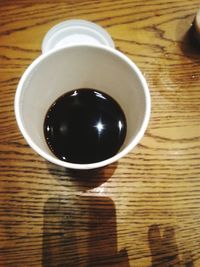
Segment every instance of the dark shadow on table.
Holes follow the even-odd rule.
[[[112,200],[108,197],[84,196],[50,198],[46,203],[44,209],[43,257],[43,267],[64,266],[68,267],[77,266],[129,266],[128,256],[126,250],[118,251],[117,246],[116,217],[116,213],[115,206]]]
[[[160,229],[158,225],[154,224],[149,227],[148,236],[149,245],[151,253],[152,259],[152,267],[184,267],[182,266],[189,267],[193,267],[193,260],[191,256],[187,255],[187,257],[185,257],[184,262],[180,259],[178,247],[175,236],[175,231],[173,227],[165,227],[164,231],[162,236],[161,233]]]
[[[82,171],[65,169],[47,162],[49,172],[52,178],[56,179],[63,188],[63,193],[59,186],[58,194],[48,199],[45,204],[44,209],[43,244],[43,267],[52,267],[57,266],[62,267],[85,266],[112,266],[129,267],[129,261],[126,249],[118,251],[117,246],[116,211],[115,205],[111,198],[102,195],[103,193],[96,195],[98,193],[88,193],[88,190],[99,186],[108,180],[113,174],[117,166],[117,162],[104,168],[93,170]],[[52,191],[55,193],[55,189]]]

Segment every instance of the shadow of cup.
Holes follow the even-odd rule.
[[[112,177],[117,167],[118,162],[116,162],[105,167],[89,170],[79,170],[67,169],[63,167],[57,166],[51,163],[47,162],[46,162],[48,170],[51,175],[59,184],[63,186],[67,189],[68,188],[73,192],[87,191],[87,190],[95,188],[99,186],[104,183]]]

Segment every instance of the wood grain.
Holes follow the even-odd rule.
[[[0,180],[0,266],[123,266],[139,267],[156,266],[200,266],[200,84],[200,46],[193,37],[191,25],[199,6],[199,1],[173,0],[164,1],[158,0],[149,0],[144,2],[139,0],[93,0],[46,1],[20,0],[0,0]],[[42,39],[47,30],[57,23],[70,18],[86,19],[97,23],[106,28],[113,38],[117,48],[128,56],[140,67],[148,82],[152,100],[152,112],[149,127],[143,139],[135,149],[117,163],[100,170],[84,172],[74,172],[57,167],[47,162],[33,152],[22,137],[16,125],[13,106],[15,91],[20,77],[29,64],[39,55]]]

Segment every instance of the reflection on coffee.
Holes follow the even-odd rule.
[[[57,99],[51,106],[47,112],[44,122],[44,135],[47,143],[51,151],[61,160],[73,163],[86,164],[98,162],[109,158],[115,155],[119,150],[125,139],[127,126],[125,116],[120,106],[113,98],[106,94],[95,89],[81,88],[66,93]]]

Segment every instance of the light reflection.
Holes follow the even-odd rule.
[[[67,132],[68,128],[66,124],[61,124],[59,128],[61,134],[65,135]]]
[[[48,124],[47,128],[47,132],[51,131],[50,130],[50,126]]]
[[[71,96],[75,96],[79,94],[78,93],[76,89]]]
[[[100,186],[96,188],[93,190],[93,191],[97,193],[104,194],[105,192],[105,187],[104,186]]]
[[[120,132],[122,130],[123,126],[122,122],[120,120],[118,121],[118,125]]]
[[[96,123],[95,127],[98,131],[99,136],[105,128],[105,125],[99,120],[97,124]]]
[[[100,98],[105,99],[106,99],[101,93],[94,91],[95,95]]]

